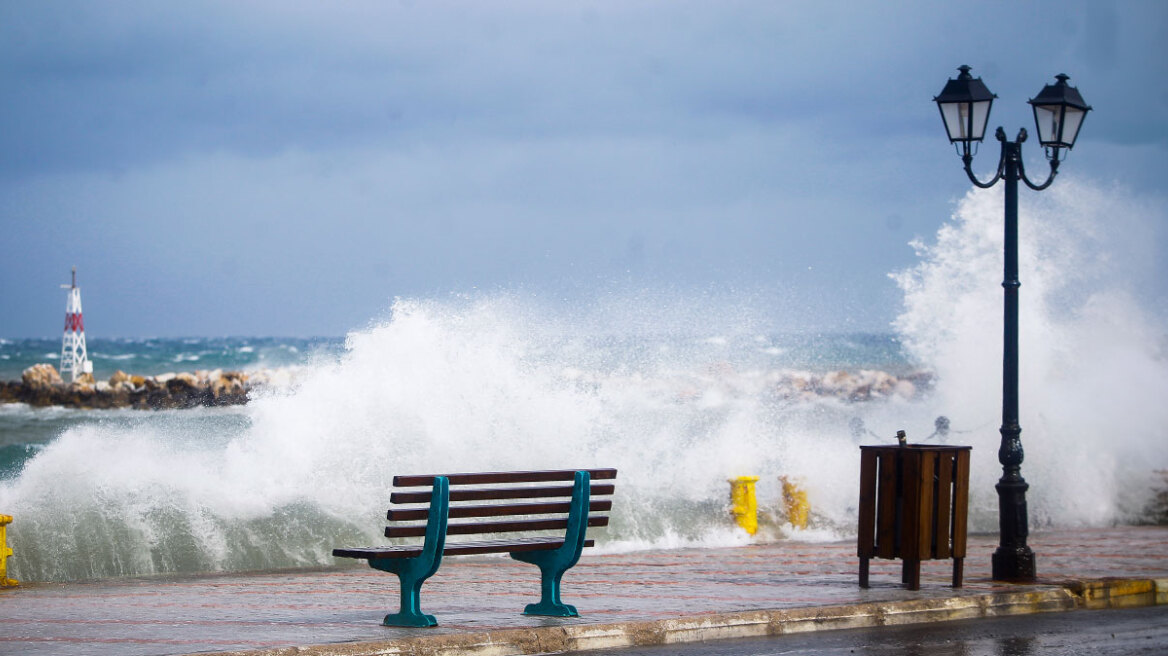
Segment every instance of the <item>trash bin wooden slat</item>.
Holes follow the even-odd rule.
[[[967,532],[968,483],[970,447],[958,446],[893,445],[889,446],[861,446],[861,456],[858,552],[860,560],[860,586],[868,587],[869,559],[874,558],[903,559],[902,582],[911,589],[919,589],[920,561],[935,559],[953,559],[953,587],[961,587]]]

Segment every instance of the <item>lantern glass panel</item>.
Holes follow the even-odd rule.
[[[966,129],[966,123],[961,118],[968,114],[968,103],[940,103],[940,108],[950,141],[959,141],[969,138],[965,135]]]
[[[1077,135],[1084,119],[1086,112],[1077,108],[1067,106],[1063,120],[1063,127],[1061,137],[1063,144],[1069,148],[1073,146],[1077,138]]]
[[[985,100],[972,103],[973,117],[972,116],[973,136],[974,139],[981,140],[984,138],[986,128],[991,104],[991,100]]]
[[[1061,105],[1034,105],[1034,115],[1040,143],[1046,145],[1053,145],[1060,140]]]

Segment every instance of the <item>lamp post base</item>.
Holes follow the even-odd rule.
[[[992,580],[1019,583],[1033,583],[1036,579],[1036,569],[1035,554],[1027,545],[1014,548],[1000,547],[992,554]]]
[[[1028,530],[1028,514],[1025,494],[1029,486],[1021,477],[1017,469],[1022,457],[1020,443],[1017,437],[1019,431],[1009,432],[1003,429],[1004,437],[1008,435],[1013,439],[1004,439],[1001,454],[1005,454],[1003,461],[1012,463],[1005,467],[1004,475],[995,487],[999,496],[1000,543],[992,558],[992,580],[1020,583],[1033,583],[1036,579],[1036,564],[1035,554],[1027,544]]]

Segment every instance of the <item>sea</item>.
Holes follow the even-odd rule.
[[[909,442],[971,445],[971,531],[996,531],[1001,411],[1001,193],[976,190],[960,200],[934,236],[913,242],[918,263],[889,275],[904,297],[898,317],[883,331],[782,331],[745,295],[635,294],[585,306],[557,305],[506,291],[437,298],[400,298],[376,321],[334,338],[264,338],[113,339],[91,334],[87,346],[99,380],[119,370],[142,375],[216,369],[277,373],[246,405],[178,410],[84,410],[0,404],[0,514],[11,515],[9,575],[24,581],[65,581],[187,573],[331,567],[333,547],[379,544],[394,474],[615,466],[620,471],[612,523],[594,534],[599,552],[728,546],[752,541],[729,517],[729,478],[755,475],[765,538],[816,541],[855,539],[860,444],[894,444],[896,431],[905,429]],[[1141,246],[1118,241],[1100,223],[1130,222],[1135,228],[1161,219],[1160,210],[1131,200],[1118,206],[1112,189],[1070,182],[1022,205],[1021,419],[1031,528],[1148,523],[1168,465],[1168,331],[1162,315],[1141,296]],[[0,339],[0,379],[15,380],[31,364],[60,360],[57,339]],[[793,481],[807,493],[812,516],[806,529],[786,525],[779,477]],[[900,383],[841,393],[838,381],[849,377]]]

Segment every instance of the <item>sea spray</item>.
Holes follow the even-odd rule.
[[[1168,404],[1168,363],[1162,346],[1166,330],[1156,308],[1136,299],[1153,271],[1151,251],[1166,212],[1161,204],[1133,199],[1121,190],[1062,180],[1041,195],[1023,195],[1020,210],[1020,395],[1022,438],[1026,458],[1021,471],[1031,486],[1028,496],[1032,526],[1091,524],[1138,521],[1150,496],[1153,470],[1168,465]],[[935,244],[915,243],[921,263],[894,276],[905,293],[905,309],[895,324],[907,350],[937,375],[931,405],[945,409],[955,425],[981,427],[957,439],[974,446],[973,488],[978,509],[984,513],[997,510],[991,492],[1001,470],[996,466],[1001,406],[1003,209],[1001,190],[973,191],[961,200],[952,219],[939,230]]]
[[[598,320],[582,331],[571,316],[555,315],[503,294],[469,299],[398,301],[385,323],[351,334],[341,357],[309,366],[291,391],[261,396],[242,408],[127,414],[95,414],[101,421],[68,429],[25,465],[18,478],[0,483],[0,505],[19,517],[20,573],[25,580],[55,580],[168,572],[329,565],[332,546],[378,542],[393,474],[470,470],[614,466],[621,470],[613,524],[598,534],[603,549],[739,543],[726,514],[727,478],[749,472],[765,476],[759,491],[764,504],[776,506],[780,473],[804,478],[826,524],[847,531],[856,445],[847,427],[860,405],[912,407],[894,386],[879,400],[857,405],[824,390],[797,395],[782,392],[784,354],[798,353],[801,341],[725,332],[671,334],[668,322],[646,334],[604,333]],[[818,349],[848,352],[869,341],[882,353],[888,337],[848,336],[819,340]],[[729,301],[716,308],[689,306],[729,324],[737,311]]]

